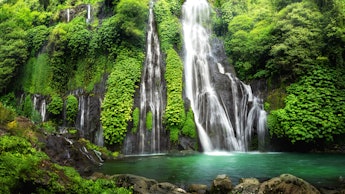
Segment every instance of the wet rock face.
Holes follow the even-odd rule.
[[[64,166],[71,166],[75,168],[81,175],[90,175],[94,168],[98,167],[103,161],[103,160],[97,153],[92,150],[88,150],[85,146],[79,142],[68,139],[62,136],[48,135],[44,140],[45,146],[43,150],[51,159],[54,162]]]
[[[302,194],[306,193],[311,194],[320,194],[320,192],[313,186],[307,182],[299,178],[289,174],[283,174],[278,177],[276,177],[262,183],[259,188],[259,194],[270,193],[287,193]]]
[[[88,6],[87,4],[80,4],[80,5],[70,8],[63,10],[60,11],[59,16],[61,21],[67,22],[71,21],[74,17],[82,12],[87,12]]]

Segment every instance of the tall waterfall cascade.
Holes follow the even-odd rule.
[[[211,9],[206,0],[186,0],[183,6],[182,20],[185,52],[184,70],[185,78],[185,88],[186,96],[190,101],[203,151],[208,152],[221,150],[224,151],[248,151],[248,146],[255,131],[260,141],[264,141],[266,130],[266,113],[263,109],[262,100],[253,95],[251,87],[245,84],[241,81],[232,73],[226,72],[223,66],[213,54],[210,35],[211,33],[210,19]],[[214,79],[214,74],[225,79],[228,84],[227,88],[228,95],[221,95],[215,86]]]
[[[160,134],[163,128],[162,123],[163,101],[163,70],[161,66],[162,62],[158,34],[156,33],[156,29],[153,10],[153,2],[151,2],[149,12],[149,16],[147,38],[147,47],[145,65],[142,75],[140,91],[140,115],[139,130],[140,138],[139,145],[140,153],[158,153],[161,151],[160,148]],[[146,124],[151,122],[153,125],[149,126]],[[149,133],[145,132],[148,130],[152,131]],[[150,118],[152,114],[152,119]],[[151,119],[151,121],[146,120]],[[148,141],[150,145],[147,144]]]

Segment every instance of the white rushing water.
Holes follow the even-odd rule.
[[[185,52],[184,72],[185,74],[185,90],[187,98],[190,100],[196,123],[201,144],[205,152],[209,152],[218,150],[235,151],[247,151],[253,131],[254,123],[258,123],[256,127],[265,127],[265,120],[266,114],[262,114],[262,104],[258,103],[259,101],[252,93],[251,87],[243,83],[231,73],[226,72],[221,63],[212,64],[219,68],[217,73],[221,74],[229,79],[230,83],[229,90],[231,94],[228,100],[232,102],[232,107],[226,107],[224,100],[219,95],[214,86],[213,80],[211,72],[210,63],[216,61],[215,57],[212,54],[212,48],[210,43],[211,25],[210,15],[211,9],[206,0],[187,0],[183,6],[183,17],[182,21],[183,29]],[[256,129],[258,133],[267,129]]]
[[[91,21],[91,6],[89,3],[87,6],[87,16],[86,23],[90,23]]]
[[[149,17],[147,37],[147,49],[145,65],[144,69],[142,73],[140,92],[140,104],[139,141],[139,148],[141,153],[160,153],[160,135],[162,128],[163,95],[163,91],[161,61],[161,56],[158,35],[155,31],[155,24],[153,10],[153,2],[151,2],[149,12]],[[152,114],[152,129],[148,129],[148,127],[146,124],[148,114]]]
[[[39,94],[34,94],[33,97],[33,106],[34,110],[38,111],[39,115],[40,113],[41,121],[44,122],[46,121],[47,113],[47,109],[45,97]]]
[[[70,22],[70,9],[68,7],[67,12],[67,22]]]

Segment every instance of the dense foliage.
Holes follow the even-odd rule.
[[[125,0],[55,0],[43,1],[9,0],[0,2],[0,97],[1,105],[0,120],[2,124],[17,115],[25,116],[34,121],[40,121],[40,114],[34,110],[32,94],[41,94],[47,98],[49,117],[54,123],[44,124],[54,126],[63,120],[62,110],[65,102],[67,123],[72,126],[76,119],[78,108],[78,99],[70,92],[79,88],[92,96],[95,85],[108,76],[107,89],[103,103],[101,118],[106,144],[121,144],[128,129],[128,124],[133,120],[133,133],[137,130],[139,119],[139,110],[133,106],[134,102],[133,98],[137,89],[144,57],[146,29],[149,1]],[[248,83],[257,79],[267,80],[268,90],[265,106],[270,113],[269,124],[272,135],[289,138],[292,142],[301,141],[332,140],[336,135],[344,133],[344,95],[345,33],[345,1],[339,0],[209,0],[214,9],[213,16],[214,36],[223,40],[227,56],[241,79]],[[171,142],[177,142],[180,135],[196,137],[192,111],[187,108],[183,99],[183,64],[179,54],[183,52],[180,20],[183,0],[155,0],[154,11],[161,46],[166,65],[165,77],[167,84],[167,104],[164,116],[164,126],[170,133]],[[93,12],[91,21],[86,21],[87,11],[86,4],[91,4]],[[69,9],[70,17],[66,16]]]
[[[60,96],[56,95],[53,95],[51,99],[51,102],[49,103],[48,110],[51,114],[56,115],[58,115],[62,113],[63,104],[63,100]]]
[[[140,80],[141,69],[141,65],[143,62],[143,57],[140,58],[140,53],[134,54],[140,59],[133,58],[127,55],[123,55],[118,57],[118,61],[115,65],[114,69],[109,76],[107,84],[107,92],[104,101],[102,105],[102,112],[101,119],[104,132],[104,138],[107,143],[111,145],[114,144],[122,144],[123,141],[126,134],[128,122],[133,119],[131,118],[132,113],[133,99],[136,85]]]
[[[345,133],[345,101],[344,84],[337,84],[337,81],[341,80],[342,74],[345,72],[337,72],[333,70],[318,66],[309,73],[301,78],[299,82],[290,85],[287,89],[288,95],[285,100],[286,106],[282,109],[272,111],[269,120],[269,126],[272,134],[276,134],[280,137],[288,137],[293,143],[297,141],[304,141],[308,142],[320,139],[333,140],[333,136]]]
[[[167,52],[167,58],[166,71],[165,75],[167,84],[167,103],[165,112],[164,117],[164,122],[168,130],[170,130],[170,140],[176,142],[178,139],[178,135],[185,121],[186,113],[185,115],[184,103],[182,98],[183,84],[182,76],[183,74],[183,65],[181,60],[175,50],[169,49]]]
[[[66,101],[66,118],[67,122],[74,124],[75,121],[78,113],[78,99],[73,95],[68,95]]]
[[[27,139],[16,136],[4,135],[0,137],[0,181],[1,185],[0,192],[5,194],[10,193],[119,193],[128,194],[132,191],[122,188],[117,188],[113,180],[104,179],[90,180],[82,178],[74,168],[58,165],[51,162],[46,154],[35,149]]]
[[[154,10],[155,18],[156,22],[157,20],[158,26],[158,32],[160,40],[161,47],[164,52],[167,52],[167,50],[172,48],[176,48],[180,49],[182,45],[181,31],[182,31],[181,23],[179,21],[178,16],[180,16],[182,4],[179,0],[161,0],[156,2],[155,5]]]
[[[344,36],[345,28],[344,24],[345,4],[343,0],[333,0],[329,1],[321,0],[314,1],[308,0],[270,1],[266,0],[250,1],[243,0],[235,1],[213,0],[213,5],[215,9],[215,33],[224,39],[226,52],[241,79],[248,82],[257,79],[266,79],[269,91],[266,100],[265,106],[270,113],[269,120],[269,127],[272,135],[289,139],[293,142],[309,142],[331,140],[336,136],[344,133],[343,118],[344,105],[342,102],[345,97],[343,91],[344,79],[339,78],[344,76],[344,49],[339,45],[344,45],[345,41]]]

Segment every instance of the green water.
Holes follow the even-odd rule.
[[[227,174],[231,179],[234,184],[238,183],[239,178],[254,177],[262,181],[279,175],[285,173],[289,173],[299,177],[317,186],[335,186],[339,185],[339,177],[345,177],[345,155],[337,154],[308,154],[286,153],[227,153],[207,155],[208,154],[199,154],[183,156],[158,155],[152,156],[147,156],[127,157],[123,159],[106,163],[100,168],[100,172],[107,174],[119,174],[126,173],[133,174],[155,179],[160,182],[170,182],[177,185],[185,185],[197,183],[210,185],[211,181],[219,174]]]

